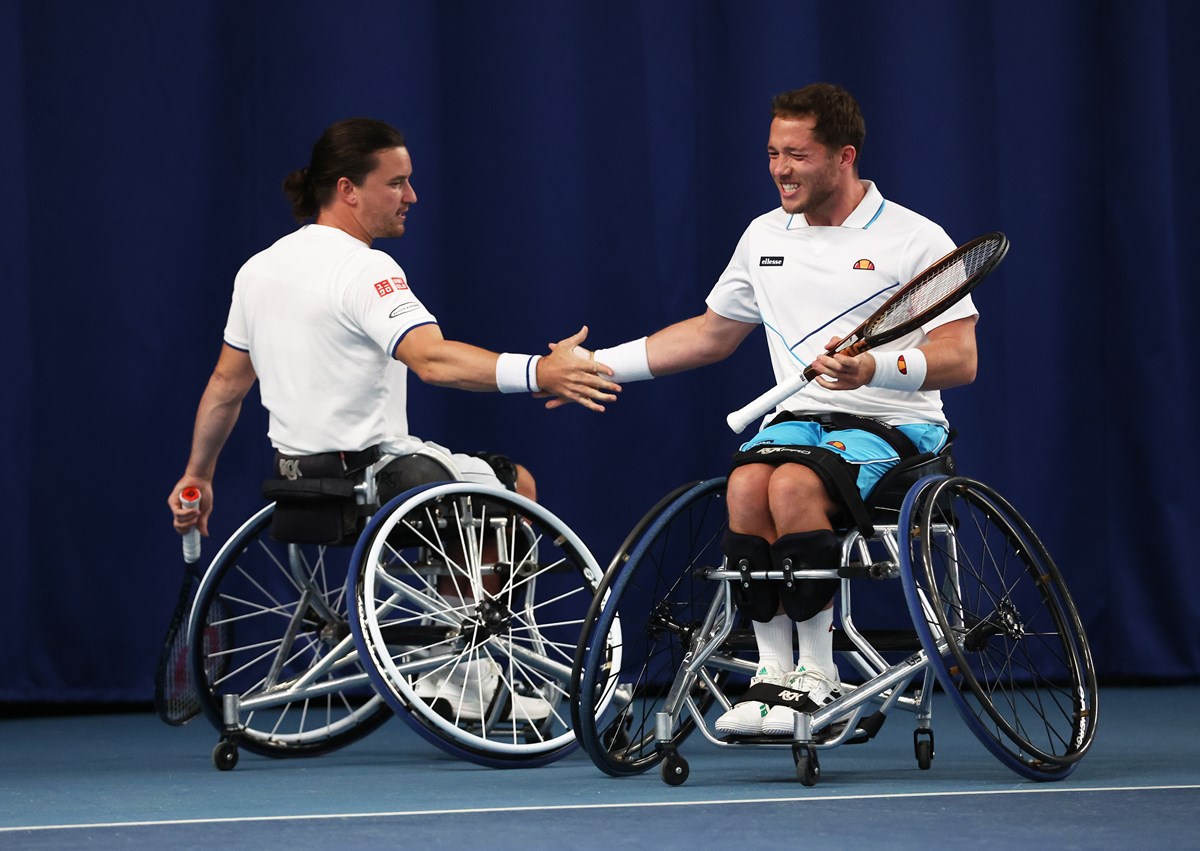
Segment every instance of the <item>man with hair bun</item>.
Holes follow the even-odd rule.
[[[268,435],[276,451],[274,476],[293,479],[296,469],[336,469],[339,475],[353,473],[345,459],[363,460],[412,450],[406,407],[407,370],[431,384],[476,391],[529,392],[550,396],[548,407],[574,402],[598,412],[621,388],[607,377],[612,371],[575,353],[588,332],[586,326],[562,341],[545,356],[495,352],[444,338],[435,318],[418,299],[403,269],[387,253],[371,248],[373,240],[404,235],[408,211],[418,199],[412,183],[413,164],[402,133],[382,121],[356,117],[330,125],[316,142],[308,165],[289,174],[282,185],[298,223],[313,220],[249,259],[237,274],[220,356],[198,406],[189,461],[167,500],[180,535],[196,527],[206,537],[213,506],[213,480],[218,457],[239,415],[243,400],[257,379],[270,419]],[[455,454],[452,459],[464,478],[505,484],[532,499],[537,492],[530,472],[500,456]],[[198,508],[182,506],[179,493],[192,486],[202,493]]]
[[[564,340],[546,356],[499,354],[443,337],[438,323],[411,290],[406,274],[389,254],[370,248],[374,239],[402,236],[410,207],[418,201],[412,182],[412,161],[401,133],[384,122],[359,117],[330,125],[314,145],[310,164],[289,174],[282,185],[298,221],[314,219],[250,259],[238,273],[222,351],[199,406],[188,469],[169,499],[178,532],[198,526],[204,536],[213,506],[212,480],[217,458],[236,421],[245,395],[258,379],[263,403],[270,413],[269,438],[281,455],[304,456],[330,452],[358,452],[408,434],[402,402],[406,384],[388,372],[393,359],[427,383],[475,391],[538,392],[600,412],[620,388],[605,377],[610,371],[572,353],[586,335],[586,327]],[[202,496],[200,508],[183,509],[177,494],[185,487],[199,487]],[[473,468],[466,455],[454,458]]]

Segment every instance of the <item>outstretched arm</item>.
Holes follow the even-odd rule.
[[[587,336],[586,327],[552,347],[552,352],[544,357],[501,355],[473,345],[445,339],[437,324],[426,324],[411,330],[397,346],[393,355],[412,369],[422,381],[436,385],[476,391],[542,391],[566,401],[576,402],[594,411],[604,411],[603,402],[614,402],[621,387],[606,377],[611,371],[575,353],[575,349]],[[509,375],[513,366],[517,371]]]
[[[729,356],[757,325],[728,319],[707,308],[705,313],[669,326],[648,337],[639,338],[615,347],[589,352],[580,346],[577,352],[590,358],[617,382],[622,383],[644,380],[675,373],[717,362]],[[551,400],[546,407],[555,407],[565,403],[559,400]]]
[[[185,473],[168,496],[168,504],[174,516],[174,527],[181,535],[197,524],[202,535],[208,536],[207,521],[213,509],[213,478],[218,457],[239,416],[243,400],[257,378],[249,354],[225,344],[222,348],[220,356],[199,404],[195,421],[191,451]],[[183,509],[179,499],[180,492],[187,487],[197,487],[201,492],[200,508]]]
[[[707,308],[705,313],[664,328],[647,338],[646,346],[649,368],[654,377],[676,373],[717,362],[730,356],[757,325],[728,319]],[[602,359],[597,352],[597,360]]]

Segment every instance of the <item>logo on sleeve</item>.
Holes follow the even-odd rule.
[[[408,286],[406,282],[403,278],[399,277],[392,277],[391,281],[397,290],[407,290]]]
[[[386,296],[394,292],[392,284],[389,280],[385,279],[375,283],[374,286],[378,295],[382,297]]]
[[[780,256],[760,256],[760,267],[782,267],[784,264],[784,257]]]
[[[420,305],[416,302],[408,301],[392,309],[389,314],[389,318],[395,318],[404,314],[418,309]]]
[[[868,259],[861,259],[853,264],[852,268],[858,270],[874,270],[875,267],[872,261]]]

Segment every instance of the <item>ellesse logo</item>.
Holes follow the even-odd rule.
[[[780,256],[760,256],[760,267],[782,267],[784,264],[784,257]]]
[[[852,268],[858,270],[874,270],[875,267],[872,261],[868,259],[861,259],[853,264]]]

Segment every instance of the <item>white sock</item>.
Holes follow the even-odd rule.
[[[793,669],[793,645],[791,633],[791,620],[787,615],[782,613],[775,616],[771,621],[763,623],[756,621],[752,622],[759,654],[759,664],[772,666],[785,673]]]
[[[798,666],[819,670],[835,682],[839,681],[839,673],[833,658],[832,635],[833,609],[830,607],[818,613],[808,620],[795,623],[798,641]]]

